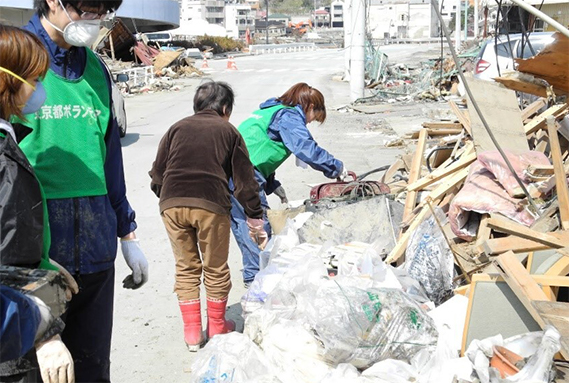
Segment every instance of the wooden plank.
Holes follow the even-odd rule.
[[[426,197],[432,200],[437,200],[441,198],[450,191],[454,189],[454,187],[458,185],[464,181],[468,175],[469,171],[469,168],[463,168],[452,175],[443,180],[443,182],[434,188]],[[424,201],[419,204],[419,206],[423,206],[427,203]]]
[[[487,220],[488,226],[494,230],[504,233],[527,239],[538,242],[553,248],[564,248],[568,243],[563,241],[548,233],[542,233],[531,229],[523,225],[505,218],[492,217]]]
[[[559,209],[561,221],[561,225],[564,230],[569,230],[569,190],[564,168],[556,125],[553,117],[547,117],[547,125],[550,141],[552,162],[554,169],[557,195],[559,202]]]
[[[470,78],[467,81],[474,98],[476,99],[478,106],[494,137],[502,149],[515,153],[525,152],[529,150],[529,144],[525,133],[516,95],[514,91],[507,89],[496,83]],[[469,99],[469,112],[473,137],[476,145],[477,152],[493,150],[497,149],[476,110]]]
[[[427,136],[427,130],[423,129],[420,133],[418,143],[413,159],[411,166],[408,183],[412,183],[416,181],[420,178],[421,170],[422,165],[424,156],[424,151],[426,146]],[[417,193],[412,191],[407,193],[402,220],[404,221],[407,219],[414,208],[415,208]]]
[[[430,209],[426,206],[421,209],[421,211],[414,218],[411,222],[406,232],[402,234],[398,241],[396,245],[389,254],[385,260],[387,264],[399,261],[404,254],[406,250],[407,244],[412,234],[430,213]]]
[[[521,253],[533,251],[545,250],[551,248],[551,247],[542,243],[535,241],[517,237],[515,236],[510,236],[508,237],[491,239],[484,241],[482,248],[477,249],[488,255],[494,255],[501,254],[510,250],[516,253]],[[549,234],[553,236],[567,244],[569,244],[569,231],[562,231]]]
[[[415,191],[420,190],[427,186],[432,184],[443,178],[448,176],[469,165],[476,160],[477,156],[474,150],[474,146],[470,146],[468,150],[460,157],[460,159],[449,166],[445,168],[438,168],[426,176],[411,184],[406,189],[410,191]]]
[[[536,77],[544,80],[555,89],[558,96],[562,92],[569,93],[569,71],[566,70],[569,68],[569,38],[557,31],[553,37],[553,41],[545,46],[536,56],[526,59],[517,59],[514,61],[518,64],[517,71],[534,75]]]
[[[507,88],[511,90],[517,91],[534,95],[542,97],[548,97],[548,88],[542,85],[528,82],[519,78],[504,76],[492,78],[497,82],[503,84]]]
[[[530,275],[539,285],[545,286],[564,287],[569,287],[569,276],[563,276],[541,275]]]
[[[546,128],[546,118],[549,116],[557,116],[561,114],[564,110],[568,108],[569,104],[558,104],[560,105],[555,105],[549,108],[534,118],[528,123],[524,125],[524,129],[527,135],[534,133],[540,129]]]
[[[554,170],[553,165],[528,165],[527,170],[528,174],[532,177],[538,177],[547,178],[550,176],[554,175]]]
[[[538,310],[532,305],[532,301],[548,301],[549,299],[543,291],[515,256],[513,252],[508,252],[499,256],[496,260],[500,274],[537,323],[543,328],[547,325],[539,314]]]
[[[490,238],[491,230],[491,229],[488,225],[489,214],[483,214],[481,218],[476,240],[475,244],[476,248],[480,247],[482,244]]]
[[[540,98],[532,103],[522,110],[521,115],[523,121],[524,119],[524,122],[539,111],[539,109],[540,109],[547,105],[547,100],[544,98]]]
[[[435,122],[425,122],[421,125],[425,128],[433,130],[445,129],[462,130],[462,124],[459,122],[444,122],[439,121]]]
[[[539,130],[539,131],[535,133],[535,144],[534,151],[537,151],[546,154],[549,150],[548,151],[549,145],[549,137],[545,130]]]
[[[403,160],[399,157],[387,170],[382,176],[381,181],[381,182],[386,183],[390,183],[393,179],[394,175],[401,169],[405,169],[405,165]]]
[[[561,348],[560,352],[566,360],[568,360],[569,354],[569,303],[563,302],[552,302],[548,300],[541,301],[533,300],[532,306],[546,325],[550,325],[556,328],[561,335],[560,340]]]
[[[453,112],[457,117],[458,120],[462,125],[467,132],[471,135],[471,126],[470,119],[467,114],[464,113],[458,106],[454,101],[450,100],[449,104]]]

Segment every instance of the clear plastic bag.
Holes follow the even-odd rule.
[[[324,359],[333,365],[345,362],[350,363],[359,368],[366,368],[379,361],[389,358],[408,361],[420,350],[426,348],[434,350],[437,339],[437,332],[434,322],[413,300],[400,290],[384,288],[363,290],[355,287],[343,285],[332,279],[322,284],[314,291],[308,290],[300,294],[300,300],[305,304],[302,308],[309,324],[313,328],[315,336],[324,345]]]
[[[282,381],[277,377],[272,366],[262,350],[243,334],[233,332],[228,334],[218,335],[212,338],[204,348],[198,352],[190,367],[191,373],[189,383],[222,383],[235,382],[278,383]]]
[[[406,258],[405,269],[410,276],[421,283],[429,299],[437,305],[441,304],[453,295],[454,260],[450,249],[443,234],[436,221],[432,215],[430,218],[422,222],[417,229],[412,235],[406,250],[405,256]],[[447,218],[440,208],[436,208],[435,213],[443,226]]]

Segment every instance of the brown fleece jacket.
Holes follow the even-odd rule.
[[[235,127],[223,119],[214,110],[204,110],[181,120],[172,126],[163,137],[159,145],[156,159],[150,172],[152,189],[160,199],[160,212],[172,207],[197,207],[219,214],[229,215],[231,207],[228,180],[232,177],[235,187],[234,195],[244,208],[247,215],[252,218],[261,218],[263,213],[258,192],[258,184],[254,177],[254,171],[243,139]]]

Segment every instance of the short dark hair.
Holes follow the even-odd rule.
[[[122,4],[123,0],[61,0],[64,7],[70,4],[76,7],[82,8],[80,7],[98,8],[102,11],[116,11]],[[49,7],[46,0],[34,0],[34,5],[37,12],[39,16],[47,15],[49,11]]]
[[[224,82],[208,81],[198,87],[194,97],[194,112],[197,112],[205,110],[213,110],[221,116],[229,116],[232,112],[234,101],[234,94],[230,85]]]

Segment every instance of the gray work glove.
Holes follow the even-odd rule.
[[[274,190],[274,194],[278,196],[280,199],[282,204],[288,204],[288,200],[285,190],[281,185]]]
[[[132,274],[128,275],[123,281],[123,287],[129,289],[137,289],[147,282],[148,278],[148,263],[140,247],[138,239],[120,239],[121,246],[121,250],[127,264],[132,271]]]

